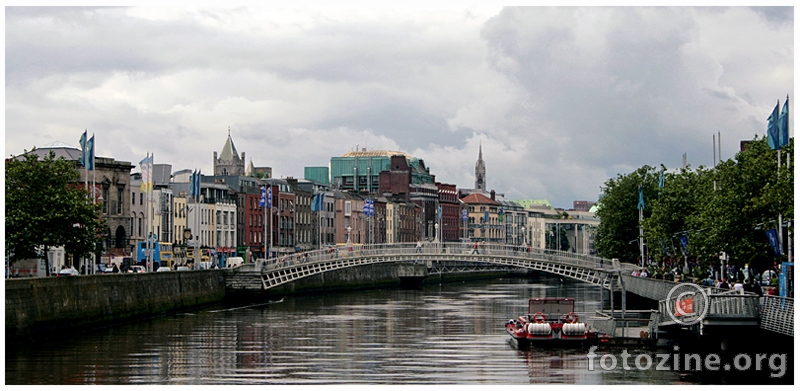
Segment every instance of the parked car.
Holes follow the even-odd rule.
[[[146,269],[143,266],[139,265],[133,265],[128,271],[128,273],[146,273]]]
[[[178,266],[176,270],[179,271],[187,271],[192,270],[189,267],[185,266]]]
[[[57,276],[78,276],[81,274],[75,268],[71,267],[70,268],[66,268],[61,270],[58,272]]]
[[[771,279],[773,278],[777,278],[778,276],[776,272],[772,270],[767,270],[765,271],[764,271],[761,277],[761,281],[760,282],[762,286],[771,286]]]
[[[116,273],[113,269],[113,265],[97,264],[96,267],[98,273],[103,274]]]
[[[162,266],[158,268],[156,272],[167,272],[172,271],[170,267],[166,266]]]

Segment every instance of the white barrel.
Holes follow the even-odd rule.
[[[528,334],[533,335],[547,335],[551,334],[551,327],[549,323],[529,323],[527,328]]]
[[[585,334],[586,327],[585,323],[578,323],[568,324],[570,323],[562,325],[562,334],[569,336],[579,336]]]

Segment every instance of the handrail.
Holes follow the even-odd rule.
[[[269,269],[294,266],[329,261],[333,259],[344,258],[380,257],[418,255],[428,258],[432,256],[444,256],[449,260],[459,255],[479,255],[487,257],[512,257],[521,259],[544,260],[598,270],[605,269],[611,269],[611,261],[597,256],[577,254],[565,251],[534,249],[521,246],[492,244],[482,245],[476,250],[470,243],[428,243],[418,248],[416,243],[401,243],[399,244],[385,244],[363,245],[359,244],[331,246],[325,249],[293,254],[257,261],[256,269]]]

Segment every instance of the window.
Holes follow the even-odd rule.
[[[132,205],[135,205],[135,192],[132,192]]]
[[[108,195],[109,191],[108,187],[104,186],[102,190],[103,203],[102,212],[104,213],[108,213],[108,209],[107,204],[108,206],[109,197]]]
[[[117,192],[117,196],[118,200],[116,213],[117,215],[121,215],[122,214],[124,195],[124,188],[120,187],[119,187]]]
[[[139,205],[143,205],[143,193],[140,193],[139,201],[140,201]]]

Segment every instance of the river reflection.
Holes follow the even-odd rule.
[[[640,372],[635,374],[587,370],[586,352],[578,349],[542,349],[518,350],[504,330],[504,321],[525,312],[528,297],[575,297],[578,313],[592,313],[600,307],[598,287],[545,276],[531,278],[508,278],[431,286],[418,290],[389,289],[307,296],[287,297],[278,302],[258,303],[234,308],[212,307],[111,328],[33,348],[6,351],[6,384],[519,384],[542,383],[593,384],[624,383],[680,383],[679,374]]]

